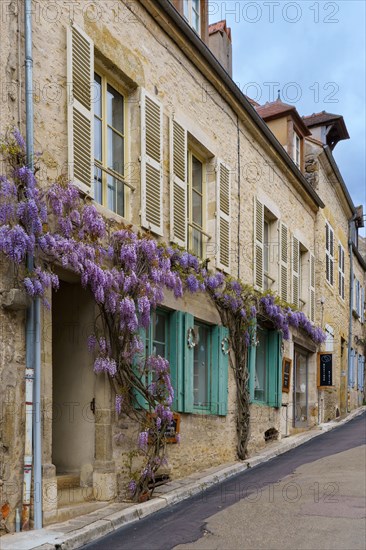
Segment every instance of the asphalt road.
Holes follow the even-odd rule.
[[[278,550],[288,549],[320,550],[324,549],[345,550],[366,550],[365,494],[366,456],[366,413],[353,420],[290,451],[266,463],[246,471],[191,498],[119,530],[83,548],[90,550],[194,550]]]

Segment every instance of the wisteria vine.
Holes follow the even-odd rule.
[[[37,183],[37,169],[34,173],[27,167],[24,140],[17,129],[6,135],[1,144],[1,152],[9,167],[9,174],[0,176],[0,252],[19,268],[19,277],[27,293],[32,297],[39,296],[49,308],[47,297],[51,289],[58,290],[59,284],[57,265],[78,274],[83,287],[89,289],[101,313],[95,321],[95,331],[88,339],[88,348],[94,355],[94,373],[108,373],[115,392],[116,415],[125,415],[137,421],[140,428],[137,443],[137,452],[143,459],[142,467],[135,471],[129,485],[132,498],[139,500],[145,495],[151,496],[156,473],[166,462],[166,431],[173,418],[172,404],[174,397],[168,360],[159,356],[145,356],[140,331],[149,327],[151,312],[164,301],[164,290],[171,290],[177,300],[184,292],[205,293],[216,305],[223,323],[230,330],[230,363],[235,373],[238,409],[237,415],[238,457],[244,459],[249,432],[249,408],[247,354],[256,320],[266,319],[288,340],[291,327],[301,328],[317,344],[323,343],[325,337],[323,331],[312,324],[302,312],[295,310],[270,293],[262,294],[250,287],[219,272],[210,271],[193,255],[179,248],[159,243],[148,234],[134,233],[132,228],[119,225],[104,219],[90,199],[83,199],[75,186],[62,177],[44,189]],[[33,256],[35,266],[33,272],[26,272],[25,261],[28,254]],[[145,401],[145,408],[140,408],[141,401]]]

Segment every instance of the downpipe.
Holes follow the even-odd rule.
[[[34,515],[34,528],[39,530],[42,526],[42,460],[41,437],[41,397],[40,393],[41,371],[40,311],[40,300],[38,296],[33,300],[26,313],[26,358],[25,381],[25,442],[22,513],[22,530],[30,530],[30,516],[32,469],[33,468],[33,479],[34,493],[33,497]],[[32,44],[32,0],[24,0],[25,66],[26,133],[26,151],[28,168],[34,171],[34,127],[33,104],[33,67]],[[34,259],[32,255],[27,256],[27,270],[32,273],[34,267]]]
[[[352,348],[353,326],[353,318],[352,314],[353,306],[353,278],[354,274],[353,265],[353,258],[352,237],[353,225],[355,224],[355,220],[357,216],[356,212],[349,221],[348,237],[348,241],[350,264],[350,272],[349,291],[350,295],[349,306],[349,323],[348,346],[348,364],[346,380],[346,404],[347,412],[350,412],[349,399],[348,400],[349,384],[349,374],[351,366],[351,361],[353,361],[352,353],[351,346]]]

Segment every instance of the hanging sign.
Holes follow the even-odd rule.
[[[291,378],[292,360],[288,358],[284,357],[283,360],[282,384],[282,392],[289,393]]]
[[[318,387],[321,388],[333,386],[333,366],[332,361],[333,357],[332,353],[326,352],[318,352]]]

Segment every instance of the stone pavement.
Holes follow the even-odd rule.
[[[185,478],[170,482],[156,489],[152,500],[141,504],[121,503],[114,503],[96,511],[62,523],[54,524],[42,529],[6,535],[0,538],[0,550],[69,550],[78,548],[111,532],[127,524],[135,522],[144,517],[196,494],[238,473],[267,461],[349,421],[363,412],[366,407],[361,407],[342,419],[323,424],[309,431],[287,437],[278,442],[267,445],[260,453],[245,461],[226,464],[193,474]]]

